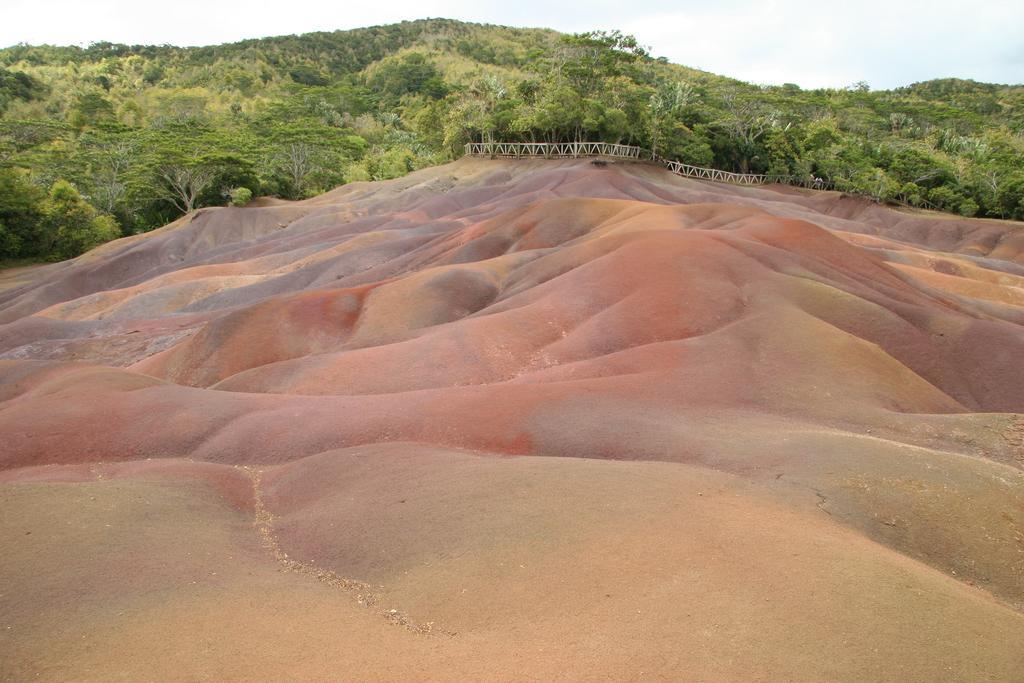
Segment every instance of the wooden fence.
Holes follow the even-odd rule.
[[[742,174],[704,167],[695,166],[676,161],[658,158],[654,160],[661,164],[671,172],[681,176],[744,185],[760,185],[772,182],[766,175],[756,174]]]
[[[785,176],[773,176],[762,174],[743,174],[687,164],[655,155],[650,151],[636,146],[599,142],[531,143],[492,142],[488,143],[466,143],[465,155],[518,158],[524,157],[561,158],[602,157],[650,161],[660,164],[671,172],[681,176],[744,185],[760,185],[774,183],[790,184],[819,189],[830,189],[828,182],[818,178],[801,178]]]
[[[599,142],[533,143],[492,142],[488,143],[466,143],[465,155],[518,158],[522,157],[561,158],[606,157],[653,162],[680,176],[741,185],[783,184],[819,190],[840,190],[846,193],[865,197],[876,202],[881,201],[878,197],[848,188],[842,188],[827,180],[813,176],[781,176],[761,174],[744,174],[697,166],[662,158],[645,149],[636,146]],[[935,205],[923,200],[910,202],[908,197],[900,195],[888,202],[915,208],[936,209]]]
[[[535,143],[518,143],[493,142],[489,143],[466,143],[466,155],[482,156],[563,158],[572,158],[602,156],[638,160],[652,160],[652,154],[647,150],[634,146],[601,142]]]

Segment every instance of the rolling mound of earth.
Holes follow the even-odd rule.
[[[855,198],[783,187],[736,187],[683,179],[646,164],[467,159],[391,181],[348,185],[306,202],[259,201],[245,208],[204,209],[150,234],[118,240],[68,262],[0,275],[0,679],[101,680],[407,679],[488,680],[1021,680],[1024,670],[1024,225],[890,209]]]

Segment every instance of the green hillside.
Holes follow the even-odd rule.
[[[457,157],[467,140],[601,140],[642,145],[670,158],[734,171],[824,177],[843,189],[968,215],[1024,219],[1024,88],[946,79],[889,91],[870,91],[863,83],[846,89],[802,90],[796,86],[762,87],[656,60],[630,38],[616,32],[566,36],[548,30],[507,28],[433,19],[355,30],[260,39],[213,47],[133,46],[99,43],[86,48],[20,45],[0,50],[0,258],[67,258],[111,237],[153,229],[190,210],[266,194],[298,199],[350,181],[389,178]]]

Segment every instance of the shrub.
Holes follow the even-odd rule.
[[[978,213],[980,206],[973,200],[969,198],[961,202],[958,210],[960,214],[966,217],[973,217]]]
[[[118,224],[112,216],[100,213],[84,200],[73,185],[63,180],[58,180],[51,188],[49,195],[43,204],[44,225],[49,243],[45,256],[51,260],[57,260],[71,258],[119,236]]]
[[[946,211],[955,211],[961,204],[966,199],[948,186],[939,186],[928,191],[928,199],[939,208]]]
[[[243,206],[247,204],[252,200],[253,194],[249,188],[245,187],[238,187],[229,191],[230,203],[235,206]]]

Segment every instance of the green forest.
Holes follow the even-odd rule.
[[[0,261],[67,259],[113,238],[152,230],[200,207],[244,203],[261,194],[293,199],[311,196],[346,182],[392,178],[459,157],[466,141],[611,141],[643,146],[664,157],[732,171],[822,178],[840,190],[969,216],[1024,219],[1024,87],[950,79],[925,82],[890,91],[872,91],[865,82],[834,89],[804,90],[795,85],[757,86],[653,58],[634,38],[614,31],[571,35],[442,20],[424,20],[364,29],[258,39],[211,47],[133,46],[100,42],[85,48],[19,45],[0,50]]]

